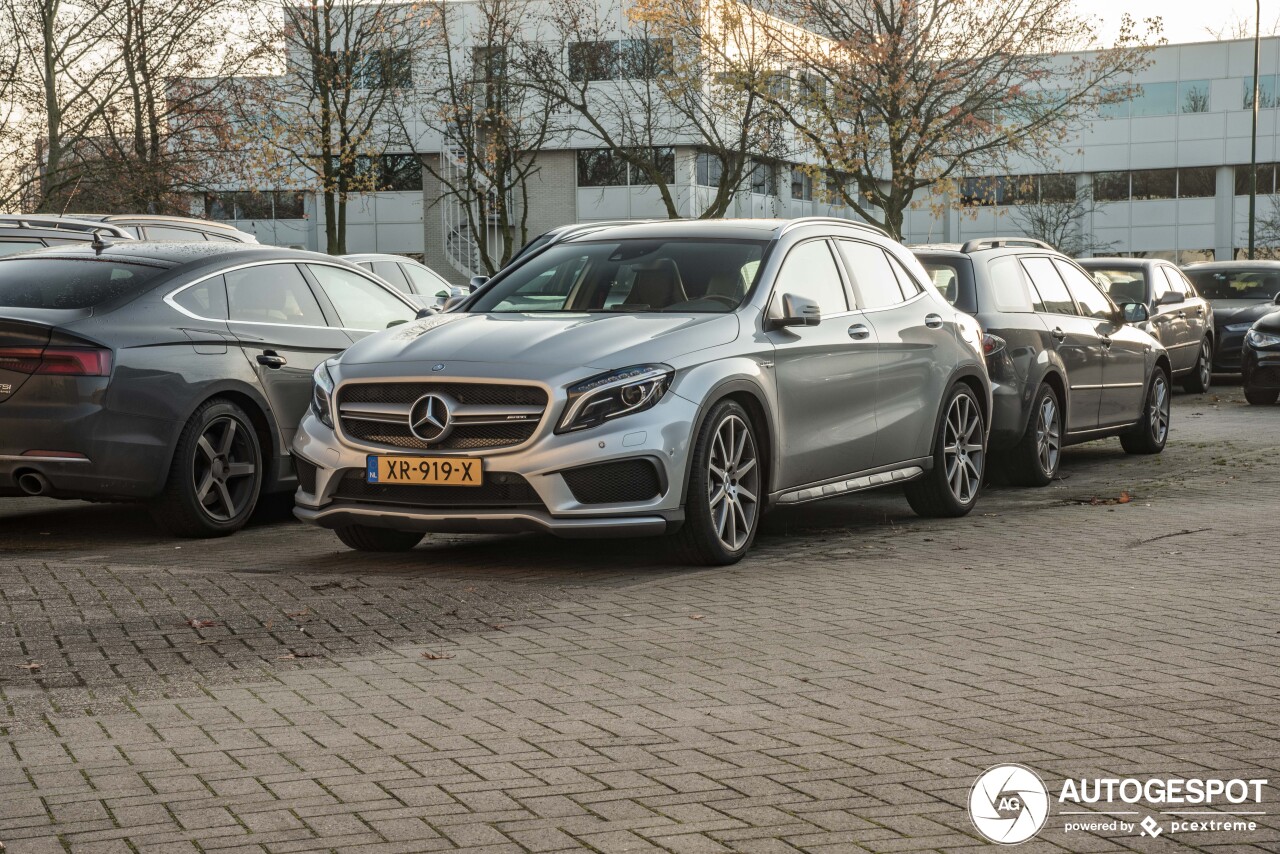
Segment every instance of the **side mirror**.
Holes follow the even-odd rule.
[[[407,323],[408,321],[403,319],[391,320],[387,325],[386,328],[390,328]]]
[[[1278,305],[1280,305],[1280,293],[1277,293],[1273,301],[1273,304]]]
[[[1138,303],[1128,302],[1121,305],[1121,309],[1123,317],[1123,321],[1128,324],[1140,323],[1150,319],[1150,312],[1144,303]]]
[[[781,296],[781,316],[773,318],[770,324],[770,328],[813,326],[819,325],[821,317],[820,308],[816,302],[807,298],[793,294],[788,293]]]
[[[467,292],[473,291],[489,281],[489,276],[478,275],[471,278],[469,282],[469,291]]]
[[[468,294],[462,294],[460,295],[452,295],[446,300],[440,308],[439,311],[448,311],[460,304],[467,298]]]
[[[1180,303],[1184,301],[1183,296],[1174,291],[1166,291],[1156,303],[1159,306],[1171,305]]]
[[[439,307],[435,306],[427,306],[429,307],[424,307],[418,310],[415,316],[415,319],[423,319],[432,316],[440,311]]]

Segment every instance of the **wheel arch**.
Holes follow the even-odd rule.
[[[251,387],[239,383],[223,382],[204,387],[182,414],[182,423],[186,424],[198,408],[214,398],[222,398],[234,403],[244,410],[250,420],[264,453],[264,470],[263,489],[269,489],[278,480],[277,461],[285,456],[280,430],[269,404],[263,396]],[[169,449],[169,457],[171,465],[177,442],[176,437],[174,443]]]
[[[775,446],[777,432],[772,412],[766,402],[767,398],[763,389],[751,380],[739,378],[725,380],[712,387],[699,409],[690,434],[691,451],[680,479],[680,506],[685,506],[693,458],[692,445],[697,439],[712,409],[723,400],[732,399],[746,410],[757,433],[757,448],[763,459],[761,467],[762,478],[761,499],[763,508],[767,510],[767,500],[772,484],[776,481],[774,469],[777,457]]]
[[[985,433],[984,442],[990,431],[992,402],[989,390],[989,381],[977,366],[966,365],[958,368],[952,373],[945,387],[947,391],[938,403],[929,444],[929,454],[931,458],[937,449],[936,445],[942,420],[946,415],[946,400],[953,388],[958,384],[964,384],[972,391],[978,400],[980,410],[982,414]]]

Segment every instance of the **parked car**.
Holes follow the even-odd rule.
[[[26,252],[51,246],[79,243],[89,243],[95,240],[95,236],[119,239],[130,239],[132,235],[123,229],[113,225],[67,217],[32,215],[0,215],[0,256]]]
[[[371,272],[404,293],[419,295],[428,298],[432,305],[441,306],[452,296],[464,295],[470,291],[460,286],[453,285],[429,267],[403,256],[377,253],[364,253],[341,256],[346,260]]]
[[[0,494],[149,501],[155,518],[176,535],[218,537],[243,526],[262,493],[296,488],[289,448],[310,396],[314,368],[372,331],[416,318],[419,305],[357,267],[321,254],[234,243],[158,243],[127,240],[98,246],[68,245],[0,259]]]
[[[296,516],[334,531],[349,548],[377,551],[412,549],[426,532],[536,530],[572,537],[674,534],[687,561],[731,564],[750,549],[763,510],[899,483],[914,510],[925,516],[960,516],[974,507],[983,478],[990,397],[977,324],[941,299],[909,252],[876,229],[838,219],[677,221],[609,227],[569,237],[506,269],[453,310],[371,337],[317,369],[314,399],[294,445],[300,480]]]
[[[1151,259],[1115,258],[1089,258],[1076,262],[1098,280],[1117,304],[1144,304],[1150,315],[1147,328],[1168,351],[1174,381],[1180,382],[1186,392],[1203,393],[1211,386],[1214,355],[1214,335],[1212,305],[1197,292],[1194,286],[1178,268],[1169,262]]]
[[[1280,297],[1280,261],[1233,261],[1200,263],[1186,267],[1184,271],[1201,295],[1213,303],[1215,350],[1214,370],[1234,374],[1242,369],[1241,357],[1244,336],[1257,319],[1273,310],[1274,304]]]
[[[1280,395],[1280,309],[1276,309],[1257,320],[1245,335],[1242,350],[1242,378],[1245,397],[1250,404],[1261,405],[1275,404]]]
[[[1057,475],[1065,445],[1118,435],[1126,453],[1160,453],[1167,439],[1170,417],[1171,362],[1165,347],[1137,325],[1149,318],[1142,302],[1127,303],[1119,309],[1091,276],[1069,258],[1041,241],[1026,239],[979,239],[956,245],[914,247],[917,256],[935,284],[956,307],[975,316],[984,331],[994,402],[991,435],[992,458],[1015,485],[1045,486]]]
[[[75,214],[77,218],[111,224],[123,229],[135,238],[151,241],[170,241],[183,242],[200,241],[248,243],[258,243],[257,237],[225,223],[189,217],[143,214]]]

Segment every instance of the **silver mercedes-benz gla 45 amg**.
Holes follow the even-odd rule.
[[[568,537],[673,534],[684,558],[695,563],[733,563],[750,548],[764,510],[899,483],[914,510],[925,516],[962,516],[975,505],[984,473],[990,393],[978,324],[945,302],[910,252],[872,227],[831,219],[678,221],[609,227],[549,245],[510,266],[455,306],[364,339],[316,370],[313,402],[293,445],[300,486],[295,512],[302,520],[333,529],[348,547],[374,551],[410,549],[428,532],[542,531]]]

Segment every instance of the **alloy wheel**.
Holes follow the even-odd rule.
[[[967,505],[975,499],[981,484],[985,460],[985,449],[982,442],[982,421],[976,405],[968,394],[960,394],[955,397],[948,412],[945,425],[943,455],[949,487],[955,499],[963,505]]]
[[[719,540],[730,552],[742,549],[748,542],[756,521],[760,478],[757,450],[752,433],[745,421],[736,415],[728,415],[717,427],[708,461],[708,496],[712,522]]]
[[[1209,343],[1206,339],[1201,345],[1200,367],[1199,365],[1201,386],[1204,388],[1208,388],[1211,382],[1212,376],[1212,351]]]
[[[1149,394],[1148,409],[1149,428],[1152,437],[1158,445],[1165,441],[1170,421],[1170,396],[1167,382],[1163,373],[1157,373],[1153,380]]]
[[[1057,470],[1061,447],[1061,429],[1056,401],[1052,395],[1047,395],[1042,399],[1037,418],[1036,435],[1037,454],[1042,471],[1051,477]]]
[[[213,520],[224,522],[237,517],[253,499],[258,465],[256,450],[245,427],[236,419],[225,415],[214,419],[207,424],[198,441],[192,468],[192,481],[197,501],[205,513]]]

